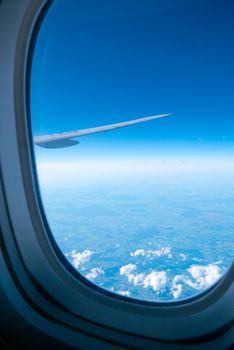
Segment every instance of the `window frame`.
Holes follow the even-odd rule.
[[[189,299],[167,303],[156,303],[126,298],[104,290],[93,284],[83,277],[70,265],[57,246],[48,226],[39,193],[33,149],[30,120],[29,79],[33,47],[40,24],[53,0],[3,0],[0,5],[0,45],[4,48],[2,55],[0,90],[1,102],[0,110],[2,127],[0,131],[2,192],[1,229],[3,256],[7,257],[8,264],[17,281],[17,289],[29,306],[52,319],[54,328],[51,332],[56,339],[66,333],[66,344],[75,345],[85,333],[91,341],[109,344],[117,344],[130,347],[151,348],[157,344],[163,349],[171,348],[172,344],[176,347],[191,346],[193,342],[200,344],[214,344],[213,349],[222,340],[228,345],[233,339],[233,329],[234,263],[220,281],[203,293]],[[61,327],[64,332],[57,332]],[[73,334],[69,340],[69,332]],[[4,288],[7,294],[7,284]]]

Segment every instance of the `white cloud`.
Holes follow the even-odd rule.
[[[172,257],[171,252],[171,247],[163,247],[160,249],[154,250],[150,250],[138,249],[134,252],[130,252],[130,255],[133,257],[145,256],[149,257],[156,256],[160,257],[161,256],[168,256],[168,258],[170,258]]]
[[[174,298],[175,299],[179,298],[180,294],[181,296],[182,290],[182,284],[178,284],[174,286],[172,290],[172,294]]]
[[[187,255],[182,253],[179,254],[179,255],[182,261],[185,261],[187,259]]]
[[[140,285],[143,284],[144,278],[145,280],[145,276],[142,272],[141,274],[135,274],[137,275],[131,274],[128,275],[128,280],[129,282],[134,284],[136,287],[136,285]]]
[[[158,271],[154,271],[147,275],[143,281],[144,288],[146,288],[151,287],[153,290],[158,292],[164,289],[167,283],[167,276],[165,271],[161,271],[157,272]]]
[[[195,281],[191,281],[190,279],[186,280],[186,284],[195,289],[204,289],[208,287],[217,281],[221,276],[221,269],[215,264],[210,264],[205,266],[201,265],[192,265],[188,270],[188,271],[191,275]]]
[[[173,279],[173,283],[182,282],[184,282],[186,277],[183,275],[176,275]]]
[[[187,271],[191,275],[192,279],[185,275],[186,274],[181,275],[177,275],[173,278],[171,292],[174,298],[176,299],[181,296],[182,291],[184,283],[185,284],[193,289],[202,290],[208,287],[217,281],[221,276],[221,269],[216,265],[221,262],[218,262],[211,264],[203,266],[204,265],[192,265]]]
[[[134,252],[131,252],[130,255],[133,256],[137,257],[138,256],[145,256],[146,253],[144,249],[138,249]]]
[[[76,250],[74,250],[69,254],[72,258],[72,263],[75,268],[79,268],[81,264],[83,264],[90,261],[91,256],[95,253],[94,252],[90,250],[85,250],[82,252],[76,252]]]
[[[127,264],[129,265],[122,266],[120,270],[120,275],[124,275],[128,278],[128,282],[133,284],[135,286],[141,286],[145,288],[151,288],[155,291],[159,292],[163,290],[164,290],[165,287],[167,283],[167,277],[166,272],[162,271],[153,271],[146,275],[143,273],[138,274],[133,272],[136,271],[136,265],[132,264]]]
[[[136,269],[136,265],[132,264],[127,264],[129,265],[125,265],[120,268],[120,275],[124,275],[128,276],[130,273]]]
[[[104,270],[100,268],[92,268],[90,272],[87,275],[86,273],[86,278],[90,279],[94,279],[98,277],[99,276],[104,274]]]
[[[142,283],[143,283],[144,279],[145,279],[145,275],[142,273],[140,274],[138,274],[135,276],[133,281],[134,285],[138,285]]]
[[[159,257],[162,256],[168,256],[168,258],[171,258],[172,257],[171,252],[171,247],[162,247],[161,249],[155,250],[148,250],[147,252],[147,256],[149,257],[153,255],[153,256],[155,255]]]
[[[130,292],[129,291],[125,291],[119,290],[117,293],[121,295],[129,297],[130,296]]]
[[[177,275],[173,278],[172,283],[172,285],[171,292],[174,298],[175,299],[179,298],[182,292],[183,286],[182,282],[183,284],[185,281],[185,276],[183,275]],[[180,282],[182,283],[177,283]]]
[[[194,261],[201,262],[202,260],[202,259],[194,257],[191,259]]]

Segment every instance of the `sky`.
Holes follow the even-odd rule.
[[[180,0],[176,1],[162,0],[98,0],[58,0],[53,3],[41,24],[34,50],[30,85],[32,126],[33,136],[80,129],[114,123],[157,114],[172,113],[173,116],[101,134],[82,137],[78,146],[57,150],[47,150],[35,147],[36,154],[40,162],[74,162],[88,160],[110,159],[149,160],[155,159],[205,157],[209,159],[224,159],[228,162],[233,161],[234,139],[234,0]]]

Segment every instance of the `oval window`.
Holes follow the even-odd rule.
[[[40,26],[33,54],[30,89],[32,126],[39,183],[44,207],[50,227],[58,246],[75,269],[98,286],[127,297],[160,302],[185,299],[205,290],[221,278],[233,260],[234,214],[234,96],[234,31],[233,8],[228,1],[158,1],[146,0],[96,1],[58,0],[53,2]],[[151,116],[170,114],[174,115],[155,118]]]

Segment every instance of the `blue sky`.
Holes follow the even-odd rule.
[[[234,0],[224,0],[189,1],[149,0],[98,0],[57,0],[51,7],[42,24],[35,47],[31,79],[31,107],[33,134],[38,135],[97,126],[156,114],[173,113],[173,117],[146,123],[107,133],[80,138],[81,145],[61,150],[36,150],[41,160],[75,160],[79,159],[156,157],[168,155],[179,156],[232,156],[234,148]]]

